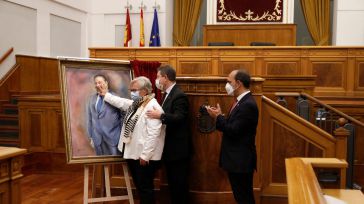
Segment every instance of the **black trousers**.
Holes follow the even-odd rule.
[[[141,166],[139,160],[126,159],[131,174],[133,179],[134,184],[136,187],[138,194],[140,198],[140,204],[154,204],[156,203],[155,198],[154,188],[154,184],[153,180],[154,180],[155,173],[158,169],[160,166],[160,161],[149,161],[149,164],[145,166]]]
[[[188,180],[189,164],[190,160],[188,159],[181,159],[183,160],[168,161],[164,161],[166,171],[167,175],[168,185],[170,192],[171,204],[188,204],[189,202],[189,185]]]
[[[240,204],[255,204],[255,202],[253,190],[253,172],[249,173],[236,173],[228,172],[228,175],[231,187],[233,191],[234,197],[237,203]]]

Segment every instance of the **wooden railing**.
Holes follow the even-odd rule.
[[[345,159],[349,162],[349,167],[347,173],[347,187],[352,188],[354,184],[353,181],[353,172],[355,156],[355,139],[358,134],[356,130],[360,127],[363,128],[364,124],[358,120],[336,109],[329,105],[324,103],[316,98],[306,93],[278,92],[275,94],[278,98],[276,102],[285,107],[323,130],[336,137],[343,134],[347,136],[347,152],[342,152],[341,158]]]
[[[283,196],[287,194],[285,171],[285,166],[284,162],[286,158],[295,157],[322,157],[320,158],[331,157],[338,158],[342,157],[342,152],[346,152],[345,136],[336,138],[330,134],[311,123],[265,96],[262,96],[262,103],[260,111],[261,115],[260,116],[262,124],[261,134],[264,138],[264,140],[259,142],[261,143],[260,161],[262,165],[263,176],[262,181],[263,196],[275,195],[284,197]]]
[[[4,60],[5,62],[5,60],[13,51],[14,50],[12,46],[0,59],[0,63],[1,65]]]

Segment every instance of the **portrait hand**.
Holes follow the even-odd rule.
[[[98,86],[97,89],[98,94],[102,96],[105,96],[108,91],[108,89],[106,85],[100,85],[102,86]]]
[[[161,111],[160,111],[153,106],[153,109],[152,110],[148,110],[146,113],[146,114],[149,118],[156,119],[160,119],[161,115]]]
[[[90,144],[92,148],[95,148],[93,140],[90,138]]]

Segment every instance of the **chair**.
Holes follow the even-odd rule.
[[[234,43],[232,42],[208,42],[208,46],[234,46]]]
[[[277,44],[270,42],[252,42],[251,41],[250,46],[274,46]]]

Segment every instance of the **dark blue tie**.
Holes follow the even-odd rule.
[[[103,96],[99,96],[99,98],[96,108],[97,112],[99,113],[101,110],[102,105],[103,101]]]

